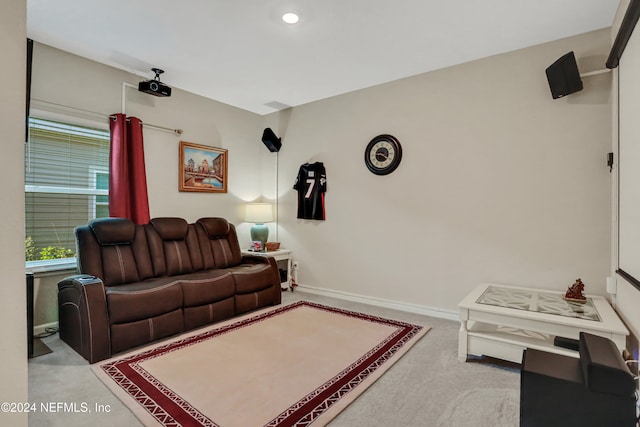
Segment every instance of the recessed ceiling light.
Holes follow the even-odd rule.
[[[282,20],[287,23],[290,24],[294,24],[298,22],[300,18],[298,13],[294,12],[287,12],[282,16]]]

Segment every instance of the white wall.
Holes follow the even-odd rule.
[[[244,202],[264,199],[275,194],[275,179],[273,175],[273,158],[261,142],[262,118],[258,115],[189,93],[174,88],[171,98],[159,98],[138,92],[135,88],[126,88],[125,110],[127,115],[140,117],[146,123],[165,127],[183,129],[184,133],[180,136],[146,127],[144,131],[145,156],[151,217],[176,216],[192,221],[201,217],[212,216],[224,217],[236,225],[241,245],[248,247],[250,224],[244,222]],[[107,115],[122,111],[122,83],[138,84],[140,77],[76,56],[37,42],[34,49],[34,67],[32,87],[32,113],[88,125],[107,127]],[[180,140],[228,149],[228,194],[178,192],[178,149]],[[36,328],[57,321],[56,284],[65,274],[36,277],[35,315],[34,319]],[[20,168],[17,175],[22,176],[22,161],[18,162],[14,159],[11,166]],[[23,230],[21,209],[16,230]],[[263,168],[272,176],[267,180],[263,179]],[[170,85],[170,76],[163,76],[163,81]],[[21,187],[19,200],[23,199]],[[22,158],[22,152],[16,158]]]
[[[145,133],[151,216],[182,216],[190,220],[209,215],[224,216],[239,225],[241,244],[247,243],[249,224],[241,224],[243,201],[275,195],[276,154],[268,152],[259,140],[263,127],[270,126],[284,141],[278,157],[279,219],[278,240],[293,250],[300,265],[298,280],[302,285],[456,312],[457,304],[470,289],[484,281],[564,290],[580,276],[591,293],[605,294],[604,282],[610,268],[611,177],[605,164],[611,143],[610,75],[585,78],[585,91],[560,100],[552,100],[543,70],[562,54],[574,49],[582,72],[601,68],[609,49],[609,30],[603,30],[433,72],[301,106],[263,117],[177,90],[171,98],[154,98],[127,88],[126,114],[138,116],[147,123],[186,130],[182,137],[147,129]],[[121,110],[122,82],[136,83],[141,78],[37,43],[34,58],[33,99],[106,114]],[[229,195],[177,192],[177,149],[179,139],[229,149]],[[327,222],[296,220],[296,196],[291,188],[301,162],[324,161],[328,172]],[[363,165],[364,148],[370,139],[383,132],[397,136],[404,148],[404,158],[398,170],[387,177],[374,176]]]
[[[170,98],[160,98],[141,93],[134,88],[126,88],[125,114],[138,117],[146,123],[185,131],[181,136],[147,127],[144,131],[145,156],[151,216],[179,216],[191,221],[204,216],[222,216],[239,227],[242,241],[248,241],[248,224],[242,224],[244,201],[252,201],[262,197],[261,178],[263,157],[266,150],[260,141],[262,129],[260,116],[174,88]],[[142,78],[36,42],[34,53],[34,71],[32,89],[34,108],[47,109],[98,120],[97,125],[106,126],[107,119],[77,110],[99,113],[104,117],[122,110],[122,83],[137,84]],[[178,147],[181,140],[228,150],[228,194],[178,192]],[[163,82],[171,85],[170,76],[163,76]]]
[[[604,294],[610,261],[611,179],[605,160],[611,145],[610,74],[586,78],[584,91],[559,100],[551,99],[544,69],[564,53],[574,49],[582,72],[603,68],[609,48],[608,29],[484,59],[304,105],[265,117],[265,123],[284,137],[280,158],[280,242],[293,250],[300,264],[298,281],[305,286],[454,311],[459,301],[474,287],[483,281],[563,290],[581,277],[589,293]],[[326,222],[296,219],[296,194],[291,189],[300,163],[322,161],[327,169]],[[401,166],[389,176],[373,176],[363,164],[364,148],[371,138],[386,132],[400,139],[404,152]]]
[[[2,206],[2,220],[0,224],[0,268],[2,272],[2,286],[0,286],[0,322],[3,326],[2,341],[0,348],[0,402],[27,402],[27,373],[26,300],[24,261],[24,186],[23,175],[24,137],[26,54],[26,0],[6,0],[0,3],[0,52],[2,52],[2,67],[0,67],[0,80],[3,85],[0,107],[0,138],[4,152],[0,158],[0,174]],[[16,426],[27,425],[27,413],[0,413],[1,424]]]
[[[640,67],[637,60],[640,55],[640,35],[639,31],[634,31],[624,52],[619,67],[613,70],[615,78],[613,88],[613,123],[618,123],[618,100],[617,95],[618,83],[622,82],[619,91],[625,91],[625,95],[629,95],[629,91],[638,92],[638,83],[637,74]],[[616,309],[636,338],[640,336],[640,291],[621,277],[617,275],[617,282]],[[613,185],[613,200],[612,207],[614,223],[612,229],[612,243],[613,251],[611,276],[616,278],[615,271],[618,266],[618,232],[616,219],[618,215],[617,190],[617,175],[618,171],[616,163]],[[611,42],[615,39],[623,17],[630,0],[624,0],[620,3],[611,32]],[[637,104],[624,103],[625,117],[620,116],[620,121],[631,118],[638,115],[629,107],[637,108]],[[613,126],[612,132],[613,138],[612,151],[618,160],[618,126]],[[624,99],[632,100],[634,98],[628,96]],[[621,73],[624,78],[622,80],[618,79]]]

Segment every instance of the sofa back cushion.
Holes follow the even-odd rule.
[[[232,267],[240,264],[242,257],[235,227],[223,218],[210,217],[198,219],[196,223],[204,265],[205,268],[223,268]]]
[[[197,235],[193,225],[180,218],[165,217],[151,219],[146,229],[153,266],[155,276],[170,276],[190,273],[201,270],[204,268]]]
[[[153,272],[144,229],[142,226],[136,225],[126,218],[99,218],[91,221],[85,226],[77,227],[75,231],[77,251],[78,266],[80,273],[93,275],[101,278],[106,286],[110,286],[139,281],[153,276]]]

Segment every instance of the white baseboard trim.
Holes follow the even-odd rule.
[[[58,322],[52,322],[47,324],[35,325],[34,328],[34,336],[37,336],[41,334],[46,333],[48,328],[53,328],[58,329]]]
[[[444,319],[459,321],[459,313],[454,311],[397,301],[378,298],[324,288],[320,288],[303,285],[299,285],[296,289],[302,292],[324,296],[355,302],[387,308]]]

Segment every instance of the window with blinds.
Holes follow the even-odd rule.
[[[26,261],[75,257],[75,241],[72,229],[79,225],[85,224],[91,219],[108,215],[109,131],[89,128],[34,118],[29,118],[29,140],[25,147],[25,227]]]

